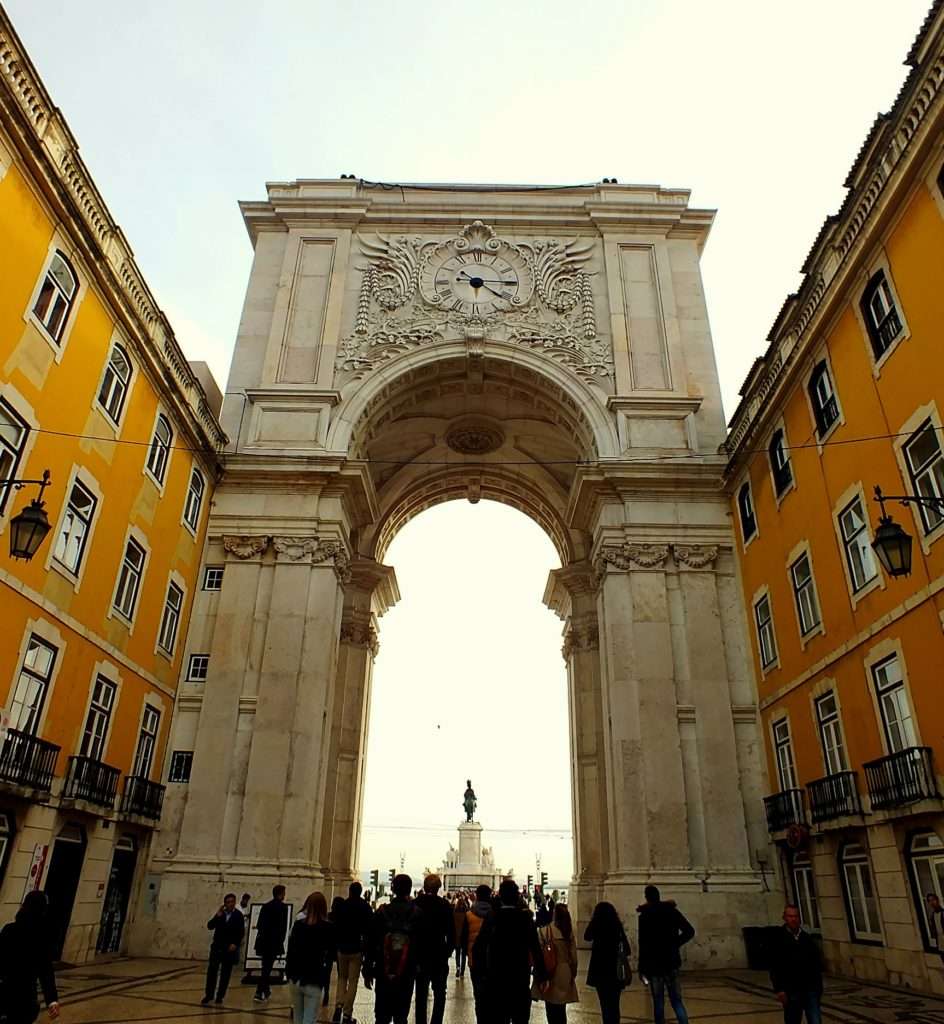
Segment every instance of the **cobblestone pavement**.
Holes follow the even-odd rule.
[[[194,1024],[195,1020],[225,1024],[260,1024],[290,1020],[288,989],[276,986],[269,1004],[252,1003],[253,987],[240,985],[236,974],[224,1007],[200,1007],[205,967],[199,963],[153,959],[135,959],[65,969],[59,973],[63,1024],[131,1024],[148,1021],[157,1024]],[[736,971],[683,974],[685,1000],[691,1021],[715,1024],[776,1024],[783,1016],[772,998],[766,976],[760,972]],[[824,1020],[846,1024],[944,1024],[944,1000],[829,978],[824,1005]],[[450,979],[445,1024],[475,1024],[470,981]],[[622,1000],[622,1021],[631,1024],[652,1021],[648,994],[637,978]],[[581,1003],[568,1009],[571,1024],[596,1024],[600,1020],[593,990],[581,989]],[[355,1014],[365,1024],[373,1024],[373,994],[360,989]],[[531,1016],[535,1024],[545,1024],[543,1007],[536,1005]],[[674,1019],[667,1007],[668,1020]]]

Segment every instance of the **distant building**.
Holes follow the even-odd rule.
[[[198,578],[207,518],[224,438],[199,373],[192,372],[82,161],[75,140],[0,8],[0,380],[0,691],[7,727],[0,742],[0,921],[10,920],[28,888],[44,887],[52,901],[57,955],[74,962],[123,949],[153,834],[160,820],[164,787],[160,784],[193,592],[213,581]],[[35,487],[16,492],[3,481],[38,478],[49,468],[52,482],[44,495],[51,531],[32,561],[12,561],[9,552],[9,521],[36,495]],[[189,754],[179,751],[171,762],[171,779],[184,781]]]
[[[862,977],[944,991],[940,943],[926,918],[926,893],[944,897],[944,831],[941,666],[944,661],[944,507],[890,503],[886,509],[914,539],[912,572],[908,578],[892,578],[872,551],[881,512],[872,495],[876,484],[892,495],[944,496],[944,376],[941,349],[944,296],[944,4],[937,2],[906,59],[911,71],[890,113],[878,117],[846,180],[848,196],[837,214],[827,219],[807,258],[801,288],[787,300],[771,331],[769,347],[745,381],[728,440],[727,482],[738,532],[741,581],[748,615],[771,784],[766,806],[768,827],[779,851],[789,896],[799,904],[806,926],[821,934],[831,968]]]

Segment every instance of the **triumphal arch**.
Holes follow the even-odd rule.
[[[542,526],[557,547],[563,567],[551,573],[543,600],[561,617],[569,686],[575,867],[571,900],[582,920],[597,899],[611,899],[628,919],[650,880],[681,900],[701,936],[689,961],[726,965],[742,956],[741,925],[767,921],[759,736],[727,505],[719,487],[724,420],[699,265],[713,214],[689,207],[687,191],[612,184],[566,188],[490,186],[381,186],[343,178],[269,184],[267,200],[241,204],[255,253],[222,415],[231,442],[211,514],[206,565],[223,569],[220,589],[198,592],[187,652],[206,652],[205,681],[182,683],[171,748],[194,751],[189,786],[171,786],[151,886],[150,950],[159,954],[202,953],[207,939],[203,921],[224,888],[261,893],[278,878],[296,900],[314,888],[344,887],[357,868],[372,662],[378,646],[378,621],[400,595],[384,553],[400,527],[423,509],[450,499],[493,499],[519,508]]]

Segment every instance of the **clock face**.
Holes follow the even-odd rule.
[[[480,250],[465,253],[457,253],[430,268],[426,284],[427,298],[441,308],[473,316],[486,316],[513,308],[521,303],[521,278],[514,266],[502,256]]]

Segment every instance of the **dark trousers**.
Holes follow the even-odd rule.
[[[211,946],[207,968],[205,990],[205,996],[209,999],[214,997],[214,989],[217,1001],[222,1001],[228,988],[235,959],[235,955],[226,950],[219,950]]]
[[[567,1015],[566,1014],[566,1004],[557,1004],[545,1002],[545,1008],[548,1024],[566,1024]]]
[[[440,964],[426,965],[419,965],[416,976],[415,1015],[416,1024],[427,1024],[427,1004],[429,989],[432,988],[433,998],[433,1006],[430,1024],[442,1024],[445,1007],[447,981],[449,965],[447,960]]]
[[[473,989],[475,1017],[477,1024],[490,1024],[488,1009],[488,997],[486,983],[480,972],[471,966],[470,973]]]
[[[383,977],[378,977],[376,984],[375,1011],[375,1020],[377,1024],[407,1024],[413,992],[414,978],[413,974],[407,974],[393,981]]]
[[[259,954],[261,961],[260,977],[257,986],[257,993],[263,995],[271,995],[270,980],[273,966],[278,954],[273,951],[267,951]]]
[[[602,1024],[619,1024],[620,1018],[620,1000],[622,989],[616,986],[603,988],[598,986],[596,990],[599,1002]]]
[[[821,1024],[820,997],[819,992],[790,992],[788,996],[788,1000],[784,1010],[784,1024],[801,1024],[805,1013],[806,1024]]]
[[[528,1024],[530,1019],[531,1003],[530,987],[527,981],[523,984],[511,983],[504,979],[502,983],[490,986],[489,993],[489,1024]]]
[[[455,950],[456,967],[458,976],[464,976],[467,962],[467,951],[464,945],[460,944]]]

